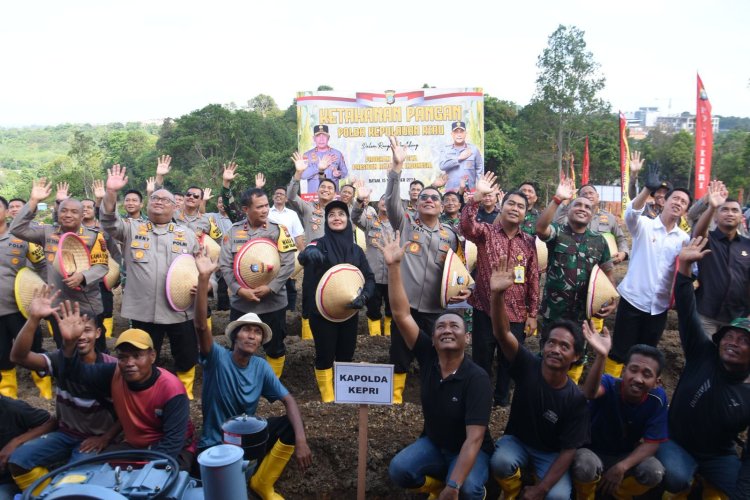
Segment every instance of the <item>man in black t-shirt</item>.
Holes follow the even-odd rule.
[[[504,356],[510,364],[510,374],[516,385],[508,423],[503,437],[497,441],[495,451],[491,459],[492,472],[499,482],[505,498],[516,498],[521,492],[521,467],[532,465],[540,483],[525,488],[523,494],[524,499],[570,499],[573,482],[568,471],[577,449],[588,441],[590,432],[588,408],[583,394],[567,375],[569,368],[581,356],[584,346],[583,334],[575,324],[566,320],[559,320],[550,324],[542,335],[541,358],[532,354],[512,334],[503,294],[514,282],[513,264],[506,256],[502,256],[493,271],[490,282],[491,296],[491,318],[494,332]]]
[[[411,314],[409,302],[402,282],[400,265],[405,250],[399,245],[398,231],[394,239],[385,232],[383,238],[385,244],[382,248],[389,275],[389,297],[393,318],[407,348],[411,350],[419,362],[421,378],[421,400],[424,418],[424,428],[420,438],[397,454],[390,463],[389,475],[398,486],[430,494],[432,498],[451,499],[483,499],[485,495],[484,485],[488,478],[488,466],[493,447],[488,428],[492,402],[492,392],[488,374],[465,355],[466,329],[463,319],[459,314],[448,312],[438,316],[431,336],[421,330]]]
[[[750,319],[742,317],[719,329],[710,340],[706,335],[697,312],[690,266],[708,254],[706,238],[696,237],[680,252],[674,294],[679,323],[679,334],[685,357],[685,365],[672,398],[668,416],[669,441],[661,445],[656,456],[666,469],[663,485],[668,492],[687,496],[696,472],[704,479],[704,498],[708,497],[706,488],[718,490],[733,499],[741,464],[735,446],[736,436],[749,428],[750,415]]]

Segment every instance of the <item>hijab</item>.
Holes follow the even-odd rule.
[[[356,245],[354,241],[354,234],[347,204],[346,203],[336,200],[328,203],[325,207],[325,216],[324,237],[320,239],[325,241],[325,247],[328,253],[328,258],[331,264],[335,265],[343,263],[356,263]],[[342,209],[345,213],[347,217],[347,223],[344,229],[340,231],[335,231],[330,228],[328,222],[329,212],[335,208]]]

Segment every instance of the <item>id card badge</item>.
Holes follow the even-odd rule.
[[[525,283],[525,267],[520,265],[514,267],[514,283],[517,284],[521,284]]]

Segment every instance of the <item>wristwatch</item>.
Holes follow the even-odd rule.
[[[451,479],[447,480],[449,481],[446,481],[446,486],[456,490],[460,490],[461,485],[459,484],[455,481]]]

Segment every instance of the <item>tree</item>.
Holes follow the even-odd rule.
[[[334,88],[328,85],[319,85],[317,89],[317,91],[333,91],[334,89]]]
[[[577,28],[560,25],[548,40],[548,45],[539,57],[537,64],[539,72],[536,82],[536,90],[531,104],[538,104],[550,111],[547,117],[537,115],[544,128],[541,132],[549,136],[554,150],[558,171],[562,169],[563,157],[566,152],[571,150],[571,144],[585,134],[586,117],[592,113],[609,112],[609,105],[596,95],[605,87],[605,78],[599,74],[599,64],[595,61],[592,53],[587,50],[583,31]]]
[[[264,94],[259,94],[248,102],[248,110],[257,112],[264,117],[274,114],[279,114],[279,110],[277,105],[272,97]]]

